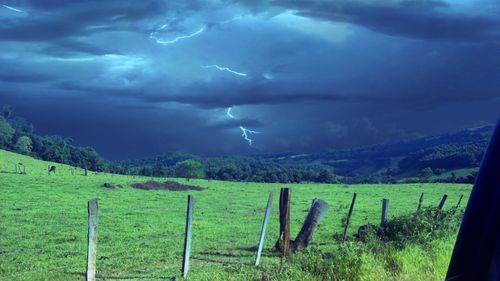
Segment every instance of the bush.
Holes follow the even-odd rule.
[[[457,231],[463,216],[463,211],[455,208],[447,210],[440,210],[435,207],[429,207],[415,213],[404,215],[388,220],[383,227],[371,225],[364,225],[359,228],[357,233],[354,239],[369,244],[381,242],[391,243],[396,247],[401,248],[410,243],[426,244],[433,240],[443,238],[451,235]]]

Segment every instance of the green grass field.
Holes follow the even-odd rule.
[[[180,275],[187,195],[195,195],[195,203],[190,280],[266,280],[271,279],[322,280],[321,276],[304,269],[290,269],[281,275],[274,272],[281,260],[272,247],[278,236],[278,204],[280,184],[245,183],[197,180],[191,180],[190,184],[208,187],[203,191],[147,191],[130,188],[131,183],[144,181],[150,178],[89,173],[85,178],[81,170],[71,173],[71,167],[59,164],[55,175],[47,176],[47,166],[54,164],[0,150],[0,280],[84,280],[86,264],[87,200],[99,198],[99,222],[97,254],[98,280],[165,280]],[[390,199],[389,215],[394,216],[415,211],[420,192],[425,192],[424,205],[437,205],[443,194],[449,195],[445,209],[455,205],[461,194],[465,196],[462,206],[467,202],[471,185],[446,184],[357,185],[288,184],[292,189],[291,218],[292,239],[299,230],[312,200],[317,197],[330,203],[330,209],[314,236],[311,247],[326,252],[333,252],[339,247],[332,237],[334,233],[341,232],[341,221],[346,215],[353,192],[358,192],[350,233],[362,224],[379,222],[382,197]],[[391,252],[391,264],[379,261],[376,256],[363,255],[356,258],[362,262],[359,280],[443,280],[455,237],[449,239],[433,242],[432,251],[413,245]],[[273,208],[260,269],[253,266],[260,230],[269,192],[274,194]],[[27,175],[14,174],[14,164],[20,162],[25,164]],[[122,186],[114,189],[106,189],[101,186],[106,182]],[[299,254],[297,259],[306,257]]]

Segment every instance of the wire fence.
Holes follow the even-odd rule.
[[[162,264],[162,268],[127,270],[138,274],[133,276],[114,275],[114,267],[105,263],[109,256],[117,257],[144,258],[140,251],[148,251],[152,249],[160,249],[173,240],[180,246],[182,238],[186,239],[186,233],[179,229],[179,222],[173,230],[165,229],[166,223],[158,222],[158,216],[162,212],[173,212],[183,217],[185,213],[177,207],[148,206],[136,208],[113,208],[109,207],[99,208],[100,231],[98,252],[102,253],[96,256],[97,260],[102,266],[102,270],[96,273],[96,279],[166,279],[165,272],[174,272],[174,269],[179,269],[179,265]],[[89,241],[84,240],[83,235],[72,236],[67,232],[83,234],[88,232],[87,217],[87,209],[79,205],[74,207],[61,207],[53,208],[41,207],[37,208],[9,207],[0,207],[0,214],[10,213],[14,214],[19,213],[19,219],[9,222],[9,227],[31,227],[36,228],[40,225],[46,226],[43,235],[47,235],[50,247],[35,246],[30,248],[21,242],[16,246],[7,246],[0,244],[0,257],[5,261],[22,256],[41,256],[54,257],[57,262],[68,258],[82,260],[89,256],[87,252]],[[16,272],[9,271],[8,275],[11,279],[28,274],[41,274],[45,272],[55,272],[68,275],[86,275],[82,270],[76,270],[71,264],[52,266],[50,261],[48,266],[41,266],[37,268],[16,268]],[[127,225],[133,225],[139,229],[126,232],[116,241],[117,235],[110,235],[108,230],[115,231],[116,227],[120,228],[124,225],[122,221],[115,222],[117,218],[122,219],[125,214]],[[32,215],[29,219],[22,219],[22,213],[28,213],[42,218],[53,217],[55,220],[35,220]],[[382,208],[382,224],[387,220],[388,202],[384,199],[385,203]],[[193,258],[200,261],[214,262],[211,258],[207,258],[205,254],[202,252]],[[232,258],[242,258],[241,253],[234,256],[227,254],[221,254],[225,259]],[[148,225],[149,232],[141,236],[140,228]],[[448,195],[444,195],[438,207],[442,208]],[[129,248],[116,247],[116,243],[126,243]],[[66,229],[65,235],[56,235],[59,229]],[[348,221],[352,214],[353,202],[349,210]],[[65,214],[62,218],[54,215],[62,212]],[[349,225],[347,221],[344,232],[344,237]],[[261,206],[256,209],[260,212],[264,210]],[[186,248],[182,255],[186,256]],[[246,251],[256,251],[250,248]],[[213,218],[222,220],[225,218]],[[247,256],[253,258],[253,254]],[[168,260],[172,260],[171,256]]]

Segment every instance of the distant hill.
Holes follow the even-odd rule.
[[[483,127],[467,129],[462,131],[435,136],[419,138],[406,141],[341,150],[331,150],[323,152],[310,154],[285,154],[260,156],[260,158],[279,164],[286,165],[309,164],[315,163],[332,167],[335,174],[345,177],[365,177],[384,174],[397,178],[414,177],[420,176],[421,170],[428,168],[432,169],[434,173],[440,174],[449,171],[461,169],[471,169],[478,168],[494,128],[493,126],[483,126]]]

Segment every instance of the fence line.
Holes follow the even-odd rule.
[[[86,276],[88,281],[94,281],[96,277],[97,265],[97,243],[98,213],[103,212],[99,207],[97,198],[88,202],[88,230],[87,265]],[[278,241],[282,246],[282,257],[288,256],[291,250],[290,243],[287,249],[285,241],[288,235],[288,242],[290,238],[290,199],[291,190],[287,188],[282,188],[280,196],[280,238]],[[184,237],[184,246],[182,268],[182,276],[186,277],[189,270],[189,261],[191,249],[192,235],[192,228],[194,208],[194,198],[189,194],[186,215],[186,227]],[[13,251],[7,248],[0,248],[3,254],[9,255],[22,252],[34,252],[63,254],[67,253],[70,254],[81,253],[82,249],[59,251],[56,249],[34,248],[17,248]],[[266,211],[259,241],[255,266],[259,265],[264,243],[265,234],[268,222],[270,216],[273,197],[270,192],[267,204]],[[345,240],[348,227],[352,216],[355,203],[358,193],[354,193],[345,224],[343,236]],[[388,216],[389,200],[385,198],[382,201],[381,226],[386,225]],[[438,208],[442,210],[449,195],[444,194],[441,200]],[[166,239],[171,237],[158,237],[149,239],[141,239],[141,242],[148,242]],[[146,208],[146,210],[155,210],[162,209],[171,210],[175,208]],[[423,192],[419,200],[419,210],[423,199]],[[463,194],[458,201],[457,208],[463,199]],[[80,224],[71,224],[71,226],[83,226]],[[145,210],[137,208],[128,208],[128,209]],[[149,221],[139,221],[146,223],[152,223]],[[179,235],[173,235],[176,237],[182,237]],[[110,213],[119,213],[119,211]],[[67,223],[62,225],[68,226]],[[109,241],[104,243],[105,246]],[[105,209],[108,211],[113,209]],[[127,209],[119,209],[122,211]]]

